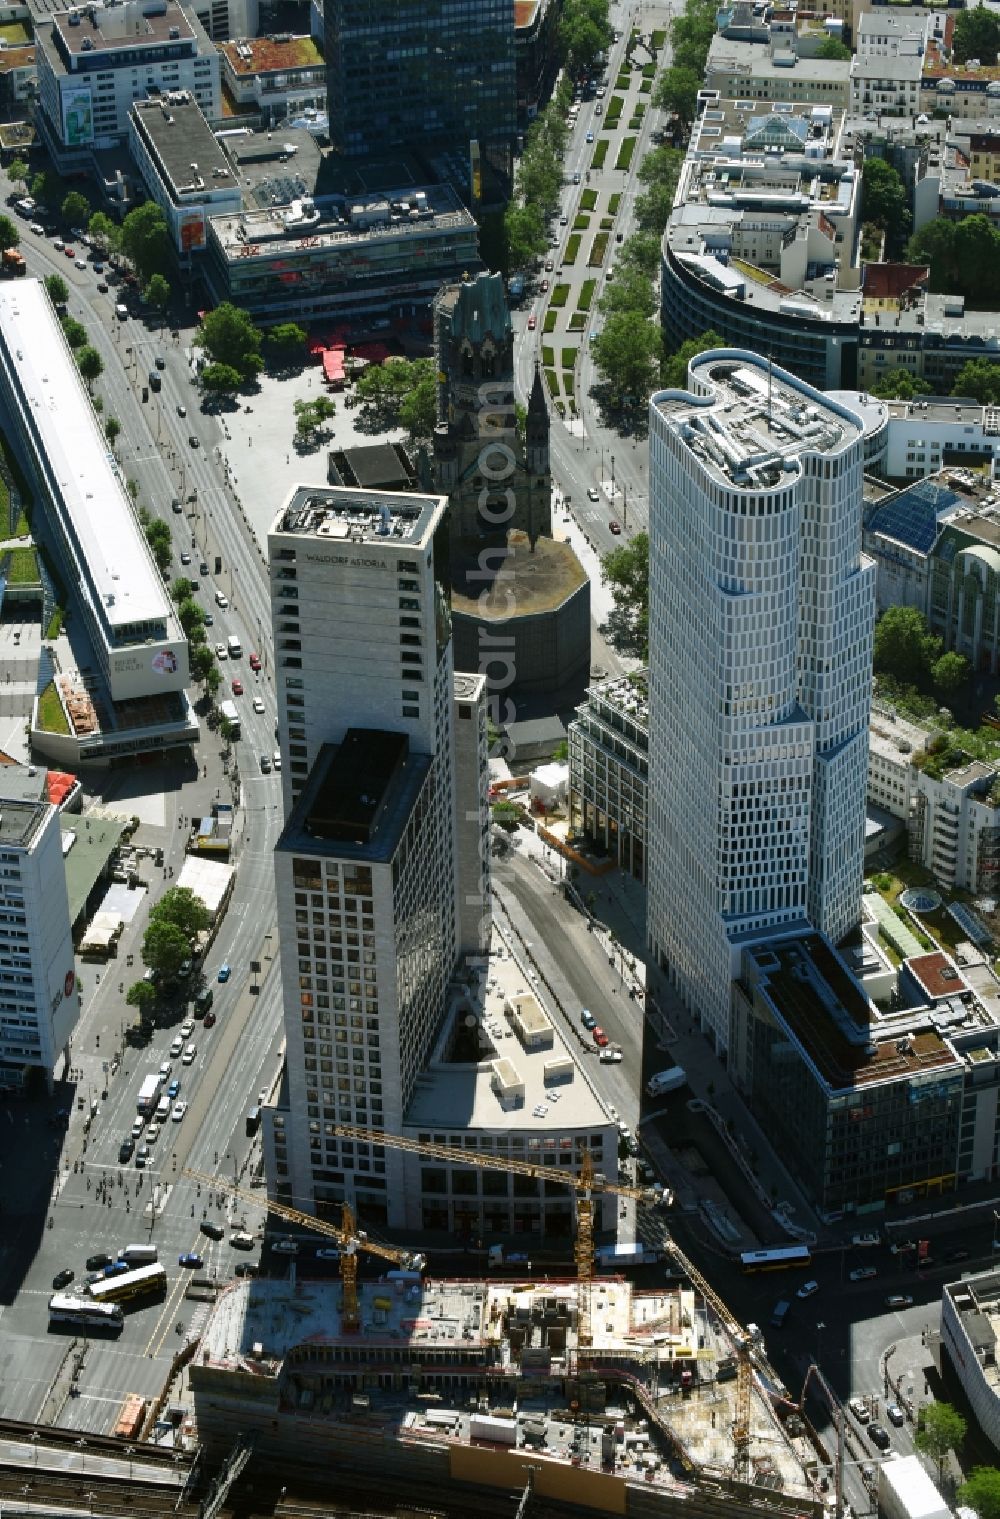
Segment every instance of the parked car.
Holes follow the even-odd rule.
[[[871,1279],[877,1277],[877,1270],[874,1266],[854,1268],[849,1274],[849,1280],[852,1282],[859,1282]]]
[[[178,1123],[182,1121],[187,1111],[189,1106],[187,1101],[182,1100],[176,1103],[173,1109],[172,1116],[172,1121]]]
[[[854,1247],[871,1247],[878,1246],[881,1242],[880,1234],[876,1231],[853,1234],[851,1242]]]
[[[798,1289],[796,1294],[799,1299],[807,1299],[819,1291],[819,1284],[817,1280],[813,1279],[806,1282]]]
[[[178,1263],[180,1267],[191,1269],[200,1269],[204,1264],[202,1255],[192,1251],[183,1253],[178,1258]]]
[[[859,1397],[855,1397],[850,1400],[848,1404],[848,1408],[860,1424],[864,1425],[868,1424],[870,1417],[870,1411],[867,1404]]]
[[[261,773],[265,775],[271,773],[271,760],[269,755],[265,753],[260,756],[259,764]]]
[[[248,657],[248,661],[252,671],[259,672],[261,668],[261,663],[260,656],[255,652],[251,652]]]
[[[912,1306],[914,1300],[911,1294],[895,1293],[887,1296],[885,1302],[887,1308],[896,1309]]]
[[[200,1224],[200,1231],[211,1239],[218,1240],[224,1239],[225,1231],[223,1227],[214,1221],[207,1219],[203,1219]]]
[[[606,1064],[614,1064],[621,1063],[624,1055],[619,1047],[609,1047],[601,1049],[599,1057],[601,1063]]]
[[[209,1028],[213,1027],[216,1021],[216,1015],[213,1011],[209,1010],[206,1015],[203,1021],[203,1025],[205,1028]]]

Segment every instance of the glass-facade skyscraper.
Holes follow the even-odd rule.
[[[376,155],[399,149],[420,150],[429,146],[446,147],[465,155],[474,139],[487,155],[493,147],[512,143],[516,128],[516,101],[513,0],[325,0],[325,40],[330,136],[335,149],[349,157]]]

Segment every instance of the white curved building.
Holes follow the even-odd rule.
[[[745,944],[810,924],[836,942],[859,917],[862,880],[875,569],[861,551],[864,426],[858,414],[748,350],[724,349],[701,354],[689,367],[689,391],[662,391],[651,400],[649,861],[647,935],[658,961],[721,1049],[730,1046],[730,988]]]

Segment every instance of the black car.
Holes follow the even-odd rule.
[[[220,1225],[211,1220],[203,1219],[200,1224],[200,1229],[202,1233],[215,1240],[220,1240],[224,1238],[225,1234],[225,1229]]]
[[[879,1450],[885,1452],[890,1446],[890,1438],[888,1432],[881,1425],[873,1423],[869,1427],[867,1432],[873,1444]]]
[[[161,356],[157,356],[155,359],[155,366],[157,370],[161,370],[165,369],[165,359]]]
[[[210,572],[208,563],[204,560],[199,563],[199,573],[203,576],[207,576]]]
[[[950,1252],[946,1257],[948,1264],[953,1264],[963,1262],[969,1260],[971,1253],[969,1249],[965,1248],[959,1248]]]
[[[131,1136],[126,1136],[122,1141],[119,1148],[119,1161],[122,1163],[128,1162],[131,1158],[134,1150],[134,1141]]]
[[[52,1281],[53,1290],[57,1291],[63,1288],[73,1281],[75,1277],[74,1269],[64,1268],[55,1275]]]
[[[106,1253],[97,1253],[90,1256],[86,1259],[86,1266],[87,1270],[92,1272],[101,1270],[112,1263],[113,1257]]]

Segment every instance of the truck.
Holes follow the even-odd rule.
[[[791,1307],[790,1301],[786,1299],[781,1299],[775,1305],[770,1320],[772,1327],[781,1329],[784,1326]]]
[[[682,1067],[676,1065],[654,1075],[645,1086],[646,1094],[652,1097],[660,1096],[683,1087],[687,1081],[686,1073]]]
[[[2,270],[4,277],[23,277],[26,273],[26,263],[24,257],[18,250],[11,248],[4,250],[2,257]]]
[[[508,297],[511,303],[515,304],[519,302],[523,299],[525,292],[525,281],[523,275],[518,274],[510,275],[508,282]]]
[[[229,724],[232,737],[238,738],[241,733],[239,712],[235,704],[231,699],[221,702],[219,710],[221,717]]]
[[[147,1407],[145,1398],[137,1394],[128,1394],[124,1401],[116,1424],[112,1432],[113,1437],[129,1440],[135,1440],[141,1431]]]
[[[150,1073],[144,1078],[137,1095],[136,1104],[137,1113],[143,1117],[148,1117],[154,1109],[158,1098],[160,1083],[160,1076],[156,1073]]]
[[[878,1511],[886,1519],[947,1519],[949,1512],[948,1506],[931,1478],[923,1468],[918,1455],[885,1460],[878,1467]]]
[[[598,1266],[612,1267],[636,1266],[656,1263],[662,1260],[662,1253],[640,1242],[624,1243],[599,1247],[595,1252],[595,1261]]]

